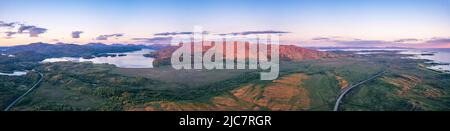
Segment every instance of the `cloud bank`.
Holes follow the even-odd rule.
[[[13,22],[9,23],[2,21],[0,21],[0,27],[14,28],[17,23]]]
[[[13,35],[20,34],[27,34],[31,37],[37,37],[41,34],[46,33],[48,29],[31,25],[20,24],[16,22],[8,22],[0,21],[0,28],[3,27],[9,28],[8,31],[4,32],[6,36],[7,39],[12,38]],[[17,29],[17,31],[12,31],[17,25],[19,26]]]

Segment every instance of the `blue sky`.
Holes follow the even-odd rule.
[[[380,40],[387,41],[411,38],[417,39],[446,38],[450,37],[450,0],[2,0],[0,6],[0,21],[6,22],[16,22],[48,29],[46,32],[32,38],[22,34],[13,35],[13,37],[6,38],[1,35],[0,44],[7,45],[26,44],[30,42],[42,41],[46,42],[55,41],[81,43],[93,42],[97,36],[111,34],[124,34],[123,37],[106,41],[114,43],[127,43],[133,38],[152,37],[153,34],[161,32],[192,31],[194,25],[198,25],[211,32],[220,33],[247,31],[272,30],[293,32],[284,36],[285,41],[300,42],[307,44],[320,44],[327,45],[327,43],[312,42],[309,40],[319,37],[340,37],[348,39]],[[81,38],[75,39],[70,36],[71,31],[83,31]],[[0,27],[0,32],[7,32],[15,29]]]

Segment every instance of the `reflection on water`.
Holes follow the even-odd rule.
[[[114,54],[118,55],[123,54],[127,56],[123,56],[111,57],[112,56],[104,57],[95,57],[91,59],[86,59],[79,57],[72,57],[52,58],[46,59],[42,61],[43,63],[62,62],[68,61],[75,62],[92,62],[96,64],[103,64],[105,63],[114,65],[121,68],[153,68],[153,58],[145,57],[142,55],[152,52],[152,50],[147,49],[143,49],[139,51],[128,52],[124,53],[107,53],[110,54]]]
[[[27,72],[25,71],[15,71],[12,73],[4,73],[0,72],[0,75],[11,76],[22,76],[27,74]]]
[[[432,65],[427,68],[429,68],[435,70],[447,71],[448,73],[450,70],[450,64],[449,66],[450,60],[450,49],[413,49],[409,50],[400,52],[400,54],[405,54],[414,55],[410,57],[407,58],[417,59],[421,59],[430,60],[434,62],[432,63],[439,63],[436,65]],[[433,54],[432,55],[428,55],[429,54]],[[428,54],[427,55],[423,55],[426,54]]]

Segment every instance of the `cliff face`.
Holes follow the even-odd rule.
[[[308,60],[326,58],[333,58],[337,56],[331,53],[318,51],[304,48],[292,45],[280,45],[279,48],[279,52],[280,60],[285,61],[297,61]],[[178,46],[170,46],[146,55],[148,57],[153,57],[155,58],[154,63],[153,61],[154,66],[169,65],[172,54],[175,51],[180,47]],[[210,49],[210,46],[204,46],[202,51],[203,53]],[[250,56],[257,56],[255,55],[251,55],[247,53],[245,56],[247,58]],[[248,53],[248,46],[246,49]],[[269,51],[272,48],[268,48]]]

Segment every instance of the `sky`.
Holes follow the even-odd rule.
[[[166,32],[188,32],[193,30],[194,26],[200,26],[206,31],[216,34],[243,32],[265,32],[269,31],[290,33],[283,33],[281,38],[283,43],[296,44],[303,46],[393,46],[450,48],[450,0],[1,0],[0,5],[0,46],[6,46],[26,44],[38,42],[58,43],[56,42],[83,44],[91,42],[114,43],[126,43],[130,44],[150,42],[154,40],[162,40],[169,35],[154,35]]]

